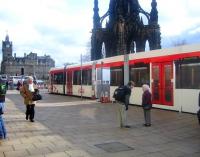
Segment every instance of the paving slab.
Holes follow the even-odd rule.
[[[25,107],[22,99],[17,91],[8,91],[6,98],[6,112],[4,116],[8,136],[6,140],[0,140],[0,157],[10,157],[15,156],[24,157],[28,156],[35,157],[89,157],[174,157],[199,156],[200,152],[200,127],[197,120],[196,115],[169,111],[157,109],[152,109],[152,127],[143,127],[144,120],[142,107],[130,106],[128,112],[128,122],[132,127],[129,129],[121,129],[118,124],[117,117],[117,111],[116,104],[109,103],[103,104],[93,100],[57,95],[48,94],[46,91],[42,93],[44,99],[36,104],[36,109],[35,122],[33,123],[25,120]],[[112,143],[109,146],[108,151],[97,146],[106,143]],[[124,148],[134,148],[125,150],[127,149]]]

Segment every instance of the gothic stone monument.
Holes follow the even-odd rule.
[[[107,12],[101,17],[99,15],[98,0],[94,0],[94,6],[93,25],[91,41],[91,60],[101,59],[103,55],[102,54],[102,45],[104,45],[106,54],[104,54],[105,57],[109,57],[137,52],[145,51],[145,45],[148,40],[150,50],[159,49],[161,48],[161,38],[160,27],[158,23],[158,17],[157,4],[156,0],[152,0],[151,5],[151,12],[149,13],[143,10],[139,4],[138,0],[110,0],[109,8]],[[107,16],[109,20],[106,23],[105,28],[102,27],[102,23]],[[147,23],[146,25],[142,22],[145,16]],[[142,15],[144,15],[142,19]]]

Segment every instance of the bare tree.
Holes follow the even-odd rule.
[[[180,46],[188,44],[187,43],[185,39],[179,40],[178,38],[177,40],[172,42],[172,46],[177,47],[175,46]]]
[[[90,41],[86,43],[86,51],[82,56],[82,62],[86,62],[91,61],[91,42]]]
[[[65,68],[66,67],[69,65],[72,65],[77,63],[69,62],[67,62],[63,64]]]

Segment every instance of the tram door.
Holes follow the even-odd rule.
[[[172,62],[165,62],[163,63],[153,63],[152,66],[152,81],[153,79],[152,86],[152,92],[153,102],[154,104],[158,104],[172,106],[173,104],[173,85],[172,81],[173,77],[173,66]]]
[[[108,97],[109,99],[110,95],[110,68],[97,68],[96,75],[97,76],[96,79],[97,82],[96,87],[96,94],[97,98],[101,99],[99,98],[104,97]]]
[[[72,95],[72,71],[67,71],[67,95]]]

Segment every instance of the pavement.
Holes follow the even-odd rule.
[[[17,91],[8,91],[6,98],[6,112],[4,115],[8,136],[6,140],[0,140],[0,157],[200,157],[200,126],[198,123],[196,115],[156,109],[152,109],[152,127],[143,127],[144,120],[142,107],[130,106],[128,112],[128,122],[131,126],[131,129],[125,128],[123,129],[119,128],[117,117],[117,111],[116,104],[108,103],[103,104],[92,100],[66,96],[54,95],[43,93],[43,100],[36,104],[36,110],[35,121],[33,124],[25,119],[25,107],[23,104],[22,99]]]

